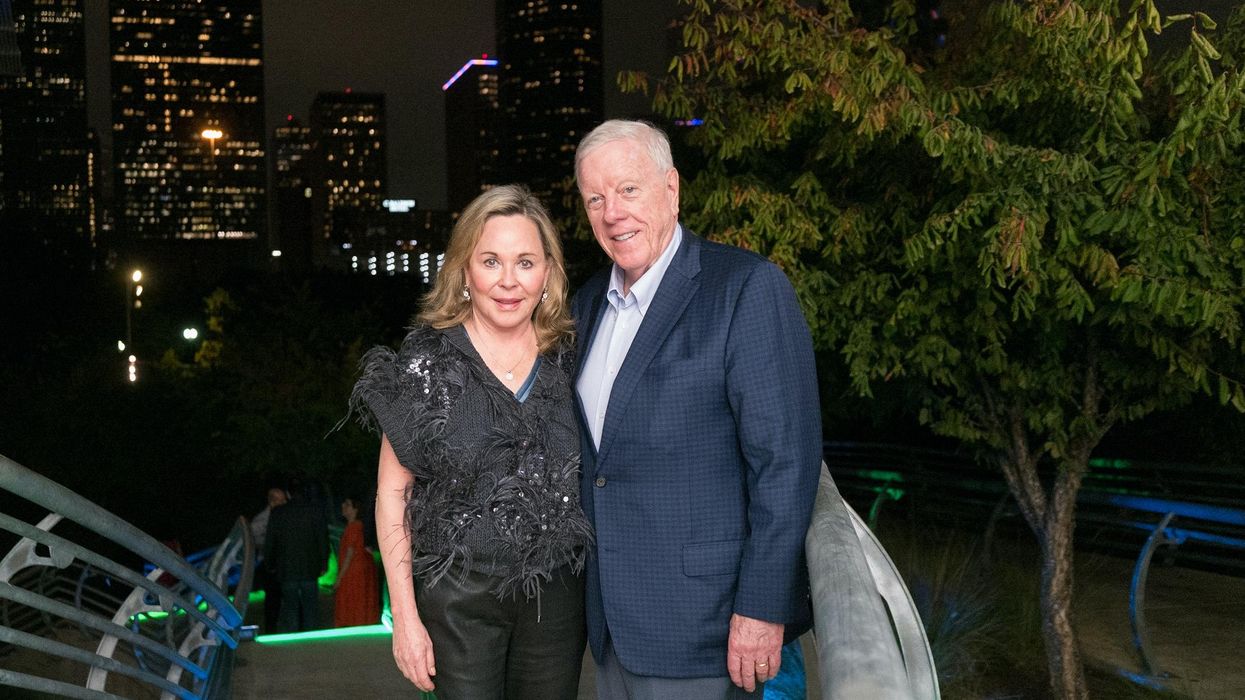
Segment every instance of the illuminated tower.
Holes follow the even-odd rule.
[[[556,215],[566,215],[571,209],[563,205],[563,197],[570,193],[563,185],[573,177],[574,148],[585,134],[603,120],[602,14],[601,3],[581,0],[498,0],[496,11],[500,102],[505,115],[500,162],[505,166],[504,181],[526,182]]]
[[[261,0],[110,0],[113,139],[118,235],[124,239],[257,239],[265,226],[265,174]]]
[[[310,117],[311,137],[314,143],[310,173],[312,178],[314,227],[317,233],[314,250],[318,263],[337,266],[344,251],[348,251],[368,213],[379,211],[387,191],[386,136],[385,100],[382,93],[355,93],[348,90],[340,93],[321,92],[312,103]]]
[[[81,0],[0,0],[0,76],[0,102],[0,232],[0,242],[10,254],[15,248],[40,249],[56,257],[79,256],[95,243],[94,145],[87,126],[85,35]]]
[[[470,60],[444,84],[447,163],[447,199],[450,211],[458,212],[480,192],[490,186],[502,183],[498,171],[500,114],[499,109],[497,60],[485,56]]]
[[[310,127],[302,124],[291,115],[287,115],[286,122],[274,129],[271,145],[274,168],[273,189],[274,213],[275,219],[271,226],[273,234],[273,249],[280,252],[280,267],[288,270],[305,271],[311,268],[311,247],[313,238],[311,165],[314,144]]]

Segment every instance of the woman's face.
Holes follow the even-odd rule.
[[[549,265],[536,224],[523,215],[493,216],[486,221],[481,235],[471,255],[465,272],[474,321],[496,330],[513,330],[530,323],[535,309],[546,287],[549,273]]]
[[[341,515],[349,521],[352,521],[357,518],[358,510],[349,499],[342,501],[341,508]]]

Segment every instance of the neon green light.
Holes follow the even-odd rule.
[[[391,630],[384,625],[376,624],[375,625],[341,628],[314,630],[304,632],[264,635],[256,637],[255,642],[263,644],[289,644],[334,639],[365,638],[391,636]]]
[[[1089,466],[1093,468],[1108,469],[1125,469],[1132,468],[1133,464],[1131,460],[1121,459],[1096,458],[1089,460]]]
[[[161,620],[168,617],[170,613],[160,610],[154,611],[140,612],[133,615],[129,618],[130,622],[138,621],[141,622],[147,620]],[[201,612],[205,612],[209,609],[206,601],[201,601],[197,607]],[[176,615],[186,615],[185,610],[178,608],[175,612]],[[233,600],[231,595],[228,600]]]
[[[896,471],[876,470],[855,470],[857,476],[868,479],[887,482],[892,481],[903,482],[904,478],[902,474]]]
[[[319,577],[317,582],[320,587],[327,588],[331,588],[336,582],[338,575],[338,565],[336,553],[331,551],[329,557],[328,567],[325,573]]]

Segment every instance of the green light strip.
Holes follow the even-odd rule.
[[[381,624],[374,625],[316,630],[303,632],[266,635],[262,635],[255,638],[256,643],[279,645],[334,639],[367,638],[388,636],[392,634],[389,628]]]

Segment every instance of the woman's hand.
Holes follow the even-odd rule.
[[[396,664],[406,678],[416,685],[421,691],[431,692],[436,688],[432,678],[436,673],[432,642],[422,622],[415,621],[400,625],[395,619],[393,638],[393,651]]]

